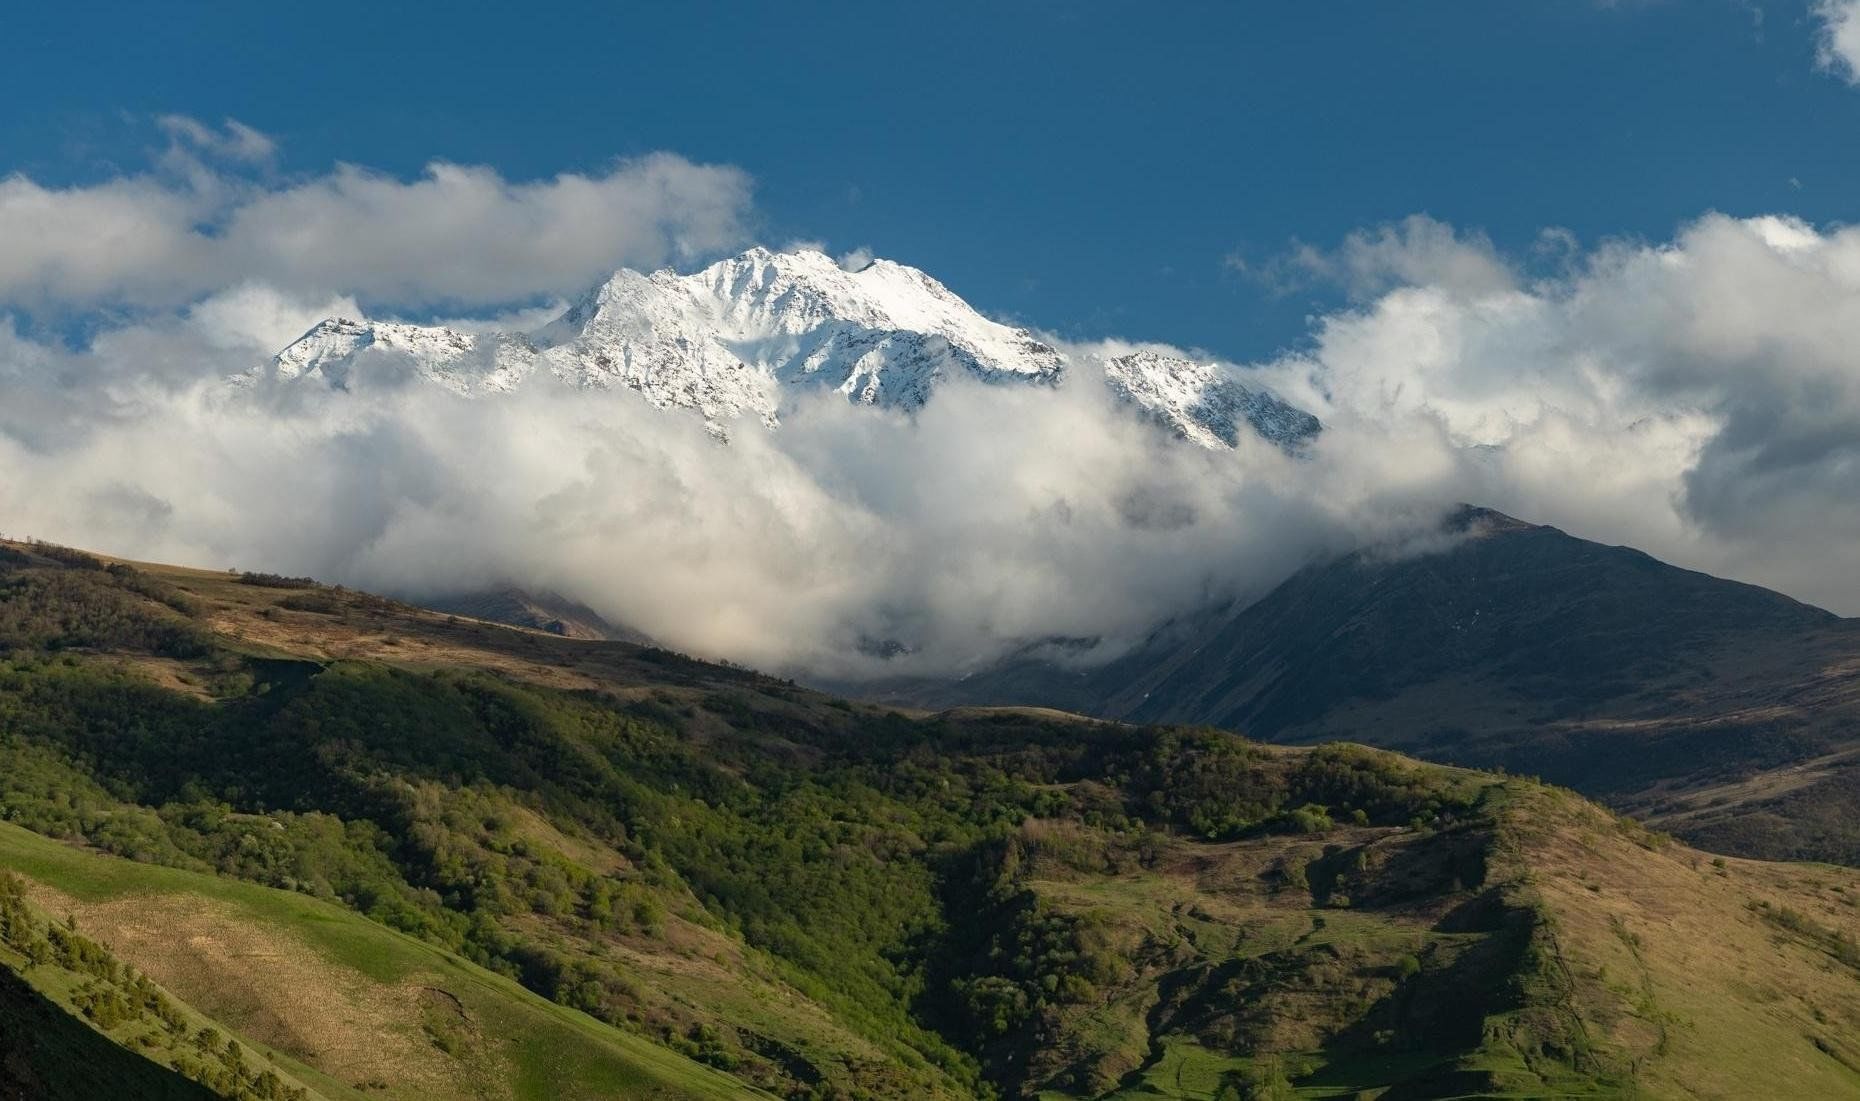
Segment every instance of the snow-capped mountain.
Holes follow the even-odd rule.
[[[270,361],[236,380],[242,385],[318,383],[346,391],[367,371],[408,372],[467,397],[509,391],[539,371],[580,388],[634,388],[656,407],[693,409],[720,433],[735,419],[751,416],[778,425],[784,396],[801,387],[827,387],[860,404],[914,411],[931,399],[941,379],[966,374],[994,384],[1050,385],[1083,366],[1026,331],[985,318],[939,282],[917,269],[880,259],[852,272],[818,250],[776,252],[757,247],[693,273],[620,271],[544,326],[526,333],[466,332],[444,327],[335,318],[320,323]],[[1268,439],[1291,448],[1320,430],[1315,418],[1240,380],[1226,367],[1151,351],[1140,351],[1095,362],[1112,391],[1195,443],[1210,447],[1234,446],[1243,422]]]

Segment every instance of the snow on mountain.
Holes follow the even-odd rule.
[[[656,407],[695,410],[718,432],[743,415],[778,425],[783,395],[805,386],[829,387],[857,403],[914,412],[930,400],[940,380],[964,374],[997,384],[1056,385],[1074,366],[1066,356],[1026,331],[985,318],[939,282],[919,270],[882,259],[850,272],[819,251],[774,252],[758,247],[693,273],[620,271],[541,328],[527,333],[468,333],[444,327],[332,319],[320,323],[267,364],[236,380],[242,384],[316,382],[348,390],[362,372],[404,370],[465,396],[508,391],[539,370],[575,387],[635,389]],[[1293,447],[1318,431],[1317,421],[1262,389],[1243,385],[1227,367],[1141,350],[1101,361],[1106,381],[1114,392],[1202,447],[1233,447],[1243,422],[1281,446]]]
[[[272,359],[269,365],[239,379],[247,385],[268,378],[275,381],[320,381],[335,389],[348,389],[351,373],[369,356],[409,366],[421,377],[463,395],[511,390],[528,372],[537,353],[533,344],[521,334],[472,334],[444,327],[333,318],[324,320]]]
[[[1296,445],[1316,435],[1322,428],[1316,417],[1283,401],[1265,388],[1247,387],[1222,366],[1144,350],[1105,360],[1106,382],[1114,391],[1167,424],[1189,440],[1207,447],[1236,446],[1243,421],[1265,438],[1283,445]]]

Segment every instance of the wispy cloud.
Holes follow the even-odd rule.
[[[1860,83],[1860,0],[1815,0],[1811,11],[1817,23],[1817,61],[1819,66],[1851,84]]]
[[[1464,232],[1422,213],[1395,223],[1354,231],[1334,248],[1320,248],[1296,239],[1282,250],[1253,258],[1237,250],[1227,255],[1224,266],[1276,293],[1288,293],[1320,283],[1337,286],[1358,298],[1372,297],[1397,285],[1422,283],[1449,288],[1464,294],[1479,294],[1511,287],[1517,281],[1517,274],[1482,232]]]
[[[249,162],[264,162],[276,156],[277,145],[271,137],[235,119],[226,119],[218,130],[188,116],[172,114],[157,118],[158,125],[177,143],[214,156]]]

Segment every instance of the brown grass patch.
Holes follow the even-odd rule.
[[[417,1029],[434,977],[421,975],[389,987],[334,963],[290,934],[256,923],[234,905],[187,895],[138,895],[89,904],[35,883],[28,893],[49,914],[75,916],[80,932],[99,941],[198,1010],[241,1034],[246,1041],[287,1054],[348,1085],[382,1081],[416,1096],[482,1096],[482,1076],[468,1086],[458,1066]]]
[[[204,673],[186,663],[175,659],[150,655],[132,655],[126,654],[111,659],[121,668],[164,689],[205,702],[211,702],[213,698]]]
[[[1846,892],[1860,891],[1860,873],[1822,866],[1773,864],[1711,857],[1673,842],[1646,849],[1633,829],[1618,828],[1605,812],[1581,806],[1564,822],[1529,841],[1525,861],[1554,920],[1557,940],[1578,982],[1583,1015],[1641,1064],[1643,1085],[1656,1097],[1752,1097],[1781,1082],[1793,1083],[1792,1096],[1860,1097],[1860,1078],[1841,1064],[1860,1055],[1860,973],[1836,962],[1822,948],[1781,928],[1764,914],[1789,908],[1825,928],[1855,931],[1857,912],[1840,901]]]

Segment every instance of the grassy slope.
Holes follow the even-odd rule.
[[[71,931],[101,951],[101,957],[33,959],[24,950],[19,930],[0,944],[0,978],[7,986],[8,1011],[20,1021],[39,1021],[36,1051],[25,1051],[20,1076],[34,1083],[23,1092],[35,1098],[89,1098],[103,1092],[90,1080],[136,1082],[137,1096],[178,1097],[244,1096],[240,1090],[257,1092],[259,1075],[272,1076],[260,1098],[284,1097],[296,1101],[337,1101],[357,1095],[286,1055],[253,1044],[249,1036],[227,1029],[224,1023],[184,1003],[133,963],[95,941],[90,930],[76,931],[76,906],[64,905],[62,918],[48,913],[28,895],[0,902],[23,905],[23,915],[33,928],[49,932],[51,925]],[[240,1075],[208,1079],[199,1072],[228,1069],[219,1062],[227,1040],[238,1046]],[[96,994],[106,990],[121,995],[128,1010],[99,1015]],[[9,893],[22,887],[41,895],[44,888],[16,876],[10,860],[3,863],[9,880],[0,886]],[[136,981],[154,982],[154,998],[135,989]],[[68,1015],[67,1020],[47,1027],[46,1014]],[[38,844],[44,839],[18,831]]]
[[[36,884],[35,900],[55,913],[75,915],[80,929],[105,943],[198,1011],[298,1069],[308,1085],[326,1097],[691,1098],[737,1098],[750,1093],[736,1080],[548,1001],[437,948],[315,899],[217,877],[96,855],[0,823],[0,864]]]
[[[1860,985],[1838,938],[1853,935],[1860,880],[1839,869],[1712,859],[1649,835],[1561,792],[1377,756],[1375,766],[1442,789],[1487,790],[1478,813],[1416,830],[1401,816],[1294,836],[1253,831],[1215,842],[1181,825],[1163,834],[1096,816],[1107,800],[1130,810],[1128,761],[1095,780],[1032,776],[1062,814],[1023,816],[998,866],[1008,901],[996,913],[956,909],[956,930],[1020,935],[973,947],[962,975],[1001,970],[1021,995],[1057,980],[1006,1033],[970,1044],[1001,1082],[1052,1096],[1209,1097],[1241,1076],[1289,1077],[1304,1097],[1348,1097],[1389,1086],[1396,1097],[1623,1095],[1630,1081],[1649,1096],[1757,1096],[1771,1079],[1807,1083],[1807,1096],[1859,1096]],[[596,1095],[629,1074],[722,1096],[739,1085],[641,1038],[605,1027],[335,906],[222,878],[107,860],[0,826],[0,862],[46,885],[41,901],[112,943],[181,996],[340,1089],[390,1073],[401,1095]],[[242,584],[224,574],[155,568],[205,606],[199,616],[241,653],[365,662],[344,669],[480,670],[527,684],[604,692],[602,707],[637,701],[674,721],[681,739],[736,767],[760,752],[826,778],[850,762],[779,732],[857,739],[885,714],[742,673],[637,649],[505,630],[345,594],[335,614],[280,609],[285,592]],[[648,1014],[721,1026],[849,1074],[884,1096],[960,1092],[924,1068],[896,1069],[909,1051],[845,1014],[858,1007],[782,955],[784,940],[753,948],[726,900],[661,884],[666,916],[658,931],[580,939],[581,950],[616,964]],[[832,866],[867,845],[895,864],[950,855],[897,847],[916,831],[945,829],[884,784],[885,764],[855,804],[820,802],[823,791],[789,792],[800,848],[765,852],[772,878],[794,860]],[[499,838],[603,876],[634,876],[613,840],[505,793],[480,806],[500,817]],[[923,732],[938,767],[974,761],[974,783],[998,784],[1014,757],[989,757],[991,741],[1066,734],[1062,716],[982,713],[956,716]],[[214,662],[118,651],[79,658],[205,701],[224,691]],[[522,927],[560,946],[588,935],[540,911]],[[1273,769],[1296,768],[1305,751],[1258,748]],[[849,813],[893,823],[882,833],[847,832]],[[706,811],[702,801],[684,800],[657,830]],[[422,780],[415,802],[453,798],[441,782]],[[1164,791],[1192,790],[1197,776],[1165,776]],[[267,982],[251,981],[250,957],[264,957]],[[327,1027],[346,1016],[363,1024],[347,1035]],[[1060,931],[1042,943],[1030,914]],[[928,975],[931,996],[949,975]]]
[[[112,1096],[131,1096],[152,1101],[208,1101],[216,1095],[118,1044],[116,1040],[95,1030],[6,966],[0,966],[0,1099],[7,1101],[45,1101]]]

